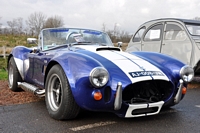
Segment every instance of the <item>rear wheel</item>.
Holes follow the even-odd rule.
[[[79,113],[80,109],[80,108],[76,103],[73,96],[67,79],[62,68],[61,69],[60,65],[56,65],[52,67],[47,76],[47,78],[45,86],[46,94],[45,93],[45,98],[47,109],[51,117],[58,120],[71,119],[75,118]]]
[[[21,76],[18,70],[15,62],[13,57],[11,57],[9,61],[8,68],[8,78],[9,88],[13,91],[18,91],[22,90],[18,87],[17,82],[21,82],[22,80]]]

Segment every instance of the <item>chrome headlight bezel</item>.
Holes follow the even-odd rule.
[[[182,67],[179,74],[180,74],[181,79],[182,78],[184,82],[191,82],[194,76],[194,71],[192,67],[188,65],[186,65]]]
[[[96,88],[100,88],[106,85],[109,79],[109,74],[107,70],[105,68],[101,67],[96,67],[90,72],[89,79],[91,84]]]

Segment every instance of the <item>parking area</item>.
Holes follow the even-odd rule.
[[[96,112],[82,111],[80,115],[76,119],[72,120],[64,121],[58,121],[53,119],[49,116],[45,106],[45,102],[43,101],[36,102],[25,104],[14,105],[8,106],[0,106],[0,132],[6,133],[9,132],[41,132],[56,133],[85,132],[96,132],[94,133],[111,132],[120,133],[124,132],[128,133],[137,132],[146,132],[150,133],[161,132],[172,132],[176,133],[185,132],[200,132],[200,126],[199,128],[200,118],[200,89],[189,89],[184,99],[177,105],[169,109],[163,110],[160,114],[153,116],[144,117],[127,119],[121,118],[112,113]]]

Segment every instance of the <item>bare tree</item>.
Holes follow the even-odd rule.
[[[37,36],[42,28],[43,28],[44,24],[46,20],[46,15],[45,15],[41,12],[36,12],[34,13],[29,16],[27,22],[26,20],[28,27],[29,25],[29,28],[32,33],[32,35],[36,35]]]
[[[119,38],[119,36],[120,32],[118,26],[119,28],[119,24],[117,23],[115,23],[113,31],[113,35],[112,39],[113,43],[116,43],[118,38]]]
[[[131,35],[127,32],[122,30],[122,32],[119,28],[120,25],[117,23],[115,23],[113,30],[107,30],[106,32],[109,36],[110,37],[112,42],[115,43],[119,42],[128,43],[130,41]]]
[[[106,32],[106,26],[104,22],[102,25],[102,31],[105,32]]]
[[[117,40],[125,43],[128,43],[130,41],[131,37],[131,36],[128,32],[124,31],[121,31],[120,35],[119,33],[119,40]]]
[[[63,18],[60,16],[54,15],[56,16],[50,17],[48,18],[44,24],[43,28],[55,28],[64,26]]]
[[[8,35],[9,33],[9,29],[7,28],[3,28],[2,30],[2,34],[4,34]]]
[[[21,35],[23,32],[23,18],[20,17],[16,19],[16,29],[19,35]]]
[[[15,34],[16,30],[16,19],[11,20],[13,21],[7,21],[8,27],[9,25],[9,30],[10,34]]]
[[[19,17],[20,18],[14,19],[11,21],[7,21],[8,27],[9,25],[9,30],[10,34],[20,34],[18,35],[22,34],[23,30],[23,19]]]

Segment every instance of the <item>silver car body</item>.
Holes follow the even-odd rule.
[[[200,57],[200,21],[196,20],[177,19],[175,18],[165,18],[163,19],[158,19],[149,21],[141,25],[131,39],[126,50],[126,52],[138,51],[149,51],[158,52],[172,56],[193,67],[196,73],[200,73],[200,61],[199,63]]]

